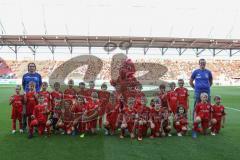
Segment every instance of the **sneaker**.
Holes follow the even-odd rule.
[[[217,135],[213,132],[211,132],[211,135],[213,136]]]
[[[142,141],[142,137],[138,137],[138,141]]]
[[[183,135],[181,133],[177,133],[177,136],[181,137]]]
[[[15,134],[16,132],[16,130],[12,130],[12,134]]]
[[[119,138],[122,139],[125,137],[121,135],[120,136]]]
[[[171,137],[172,136],[169,132],[168,135],[168,137]]]
[[[109,131],[107,129],[105,132],[105,135],[109,135]]]
[[[130,136],[132,139],[135,138],[134,134],[132,133],[131,132]]]
[[[23,133],[23,129],[21,129],[18,131],[22,134]]]
[[[197,138],[197,132],[196,131],[192,131],[192,138],[195,138],[193,139]]]
[[[80,138],[84,138],[85,134],[81,134],[80,137]]]

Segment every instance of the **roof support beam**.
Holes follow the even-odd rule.
[[[149,49],[150,48],[143,48],[144,54],[145,55],[146,55]]]
[[[160,49],[162,56],[167,52],[168,48],[160,48]]]
[[[186,48],[176,48],[176,49],[178,52],[180,56],[188,49]]]
[[[232,51],[234,50],[230,49],[230,57],[231,57],[236,54],[240,52],[240,50],[238,50],[234,52]]]
[[[201,49],[197,48],[192,50],[196,51],[195,52],[197,58],[202,52],[206,50],[207,49]]]
[[[14,45],[16,46],[11,47],[13,46],[8,46],[15,54],[15,59],[17,62],[18,58],[18,46]]]

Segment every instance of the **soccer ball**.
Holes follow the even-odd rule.
[[[217,121],[214,117],[211,121],[212,126],[213,125],[217,123]]]

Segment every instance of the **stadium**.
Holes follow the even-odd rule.
[[[202,160],[206,159],[231,160],[238,159],[240,151],[239,103],[240,75],[240,33],[238,29],[240,27],[238,2],[234,0],[224,1],[198,1],[194,2],[189,0],[179,1],[170,0],[166,2],[155,0],[124,0],[120,1],[106,0],[77,1],[71,0],[42,0],[35,2],[28,0],[0,0],[0,120],[0,156],[2,160],[23,159],[101,159],[106,160],[115,159],[165,159],[169,160],[176,159],[189,159]],[[69,80],[74,80],[74,89],[79,90],[78,83],[85,82],[86,88],[90,87],[89,82],[94,81],[96,90],[100,91],[103,83],[107,85],[107,92],[115,94],[116,86],[113,82],[121,75],[121,67],[125,59],[130,59],[136,70],[133,76],[142,86],[142,91],[146,97],[148,106],[161,85],[165,84],[168,92],[172,81],[176,83],[178,88],[178,80],[183,79],[189,92],[188,129],[186,135],[179,137],[176,131],[172,128],[170,137],[156,137],[152,139],[147,136],[140,141],[127,136],[123,139],[119,138],[120,131],[119,127],[114,135],[105,135],[105,131],[102,127],[93,134],[86,134],[83,139],[78,135],[69,135],[53,134],[49,136],[38,136],[36,132],[33,139],[28,139],[28,129],[22,133],[17,132],[12,135],[12,121],[11,117],[12,107],[9,103],[10,97],[14,94],[16,85],[22,85],[24,75],[29,72],[28,64],[34,63],[36,67],[36,72],[42,76],[42,82],[49,83],[48,92],[54,91],[54,82],[60,82],[62,92],[68,86]],[[199,59],[206,59],[206,68],[212,72],[213,82],[211,89],[211,102],[214,103],[214,96],[219,95],[222,99],[222,104],[225,108],[226,116],[226,122],[220,133],[215,136],[199,134],[196,139],[192,138],[193,120],[192,115],[194,104],[194,90],[189,82],[194,70],[199,68]],[[107,121],[103,114],[103,124]],[[150,128],[146,133],[150,135]],[[22,95],[25,88],[22,86]],[[174,122],[172,116],[170,122]]]

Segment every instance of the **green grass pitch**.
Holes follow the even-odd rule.
[[[48,138],[35,136],[32,140],[28,140],[26,133],[21,136],[18,132],[14,135],[11,134],[11,123],[10,114],[11,108],[8,104],[8,98],[13,92],[13,88],[9,86],[0,86],[0,160],[35,160],[39,159],[50,160],[107,160],[176,160],[233,160],[238,160],[240,155],[240,111],[226,108],[227,116],[225,127],[220,134],[214,137],[209,135],[207,136],[200,136],[194,140],[190,136],[178,137],[173,133],[174,136],[165,138],[157,138],[153,139],[145,138],[141,143],[136,140],[131,141],[129,137],[121,140],[116,136],[104,136],[103,131],[96,135],[88,135],[82,139],[78,136],[54,135]],[[212,95],[218,94],[222,96],[224,106],[240,110],[240,87],[212,87]],[[191,91],[190,104],[193,104]]]

